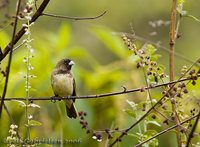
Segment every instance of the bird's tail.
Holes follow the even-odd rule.
[[[66,107],[67,116],[70,118],[76,118],[78,116],[76,108],[73,102],[70,106],[70,108],[67,104]]]

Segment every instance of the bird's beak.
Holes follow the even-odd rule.
[[[70,60],[69,65],[71,65],[71,66],[75,64],[72,60],[71,62]]]

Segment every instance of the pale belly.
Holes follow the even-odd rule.
[[[63,97],[67,96],[72,95],[73,91],[73,77],[72,79],[71,75],[61,74],[57,74],[59,75],[55,75],[54,78],[51,79],[51,83],[55,94],[56,94],[61,97]]]

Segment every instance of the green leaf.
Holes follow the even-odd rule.
[[[22,101],[18,100],[14,100],[12,101],[18,102],[20,107],[26,107],[26,104]]]
[[[34,104],[32,103],[27,106],[30,107],[37,108],[35,107],[40,108],[40,106],[36,104]]]
[[[31,120],[28,122],[28,126],[41,126],[43,124],[39,122],[40,121],[33,120]]]
[[[159,54],[155,54],[151,56],[151,60],[156,61],[160,58],[163,57]]]
[[[130,116],[134,118],[136,118],[136,114],[133,110],[129,109],[125,109],[124,112],[125,112]]]
[[[138,139],[142,138],[137,134],[128,133],[127,135],[133,137],[137,138]]]
[[[160,127],[162,126],[156,121],[148,121],[145,123],[149,124],[153,124]]]
[[[144,136],[144,140],[148,139],[157,134],[157,131],[153,130],[148,130],[142,135]],[[147,143],[145,143],[149,146],[154,146],[152,147],[157,146],[159,145],[159,144],[158,140],[159,139],[155,138],[151,140]]]
[[[156,49],[153,45],[149,44],[147,44],[146,49],[147,53],[151,55],[155,53]]]
[[[180,16],[187,16],[188,12],[182,9],[182,7],[178,7],[177,10],[178,13],[182,15]]]
[[[146,130],[148,131],[144,132],[143,136],[144,135],[148,137],[146,138],[151,137],[157,134],[158,132],[155,130]]]
[[[149,104],[145,101],[143,102],[141,102],[137,104],[137,109],[142,109],[147,105]]]
[[[191,18],[199,23],[200,23],[200,19],[199,19],[192,15],[189,14],[185,16]]]
[[[35,2],[33,1],[35,0],[28,0],[28,4],[29,2],[30,4]]]
[[[178,0],[178,5],[182,5],[185,1],[186,0]]]
[[[132,101],[127,100],[127,103],[131,106],[133,110],[137,110],[137,108],[138,104],[137,104]]]

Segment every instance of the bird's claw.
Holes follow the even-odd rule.
[[[55,103],[57,99],[57,96],[52,96],[51,98],[51,102]]]
[[[51,102],[55,103],[57,101],[55,100],[61,101],[61,98],[60,97],[55,95],[56,96],[52,96],[51,98]]]

